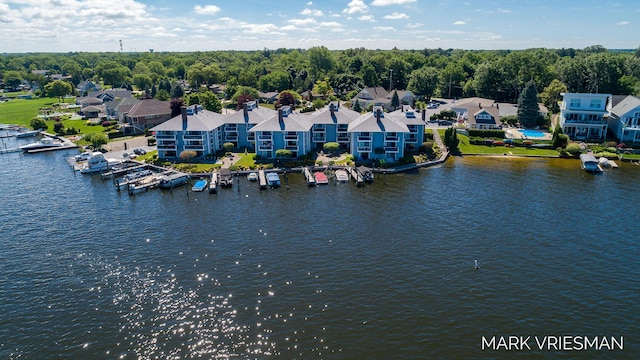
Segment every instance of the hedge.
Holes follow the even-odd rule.
[[[484,130],[470,129],[468,130],[470,138],[471,137],[493,138],[504,138],[505,134],[504,130]]]

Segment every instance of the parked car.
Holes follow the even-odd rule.
[[[133,153],[137,155],[145,155],[147,153],[146,150],[145,150],[141,148],[137,148],[133,150]]]
[[[85,152],[75,156],[75,161],[77,162],[81,161],[85,161],[89,159],[91,156],[91,152],[87,151],[88,152]]]

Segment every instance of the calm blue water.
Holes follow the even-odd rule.
[[[520,129],[522,130],[517,130],[527,137],[544,137],[545,135],[545,133],[541,131],[537,130],[529,129]]]
[[[640,266],[639,235],[635,214],[639,201],[640,166],[622,164],[622,168],[596,176],[581,171],[578,161],[501,158],[453,158],[443,166],[379,179],[364,189],[348,183],[308,189],[299,175],[289,177],[290,189],[259,191],[256,184],[241,180],[240,186],[214,194],[187,193],[185,186],[172,192],[156,190],[132,196],[115,191],[112,182],[72,172],[65,159],[74,151],[30,155],[0,154],[1,223],[0,282],[0,358],[129,359],[186,358],[337,359],[508,358],[529,353],[481,351],[481,336],[539,335],[625,336],[625,349],[621,352],[541,353],[568,358],[638,358],[640,351]],[[480,270],[473,269],[473,259],[479,259]]]

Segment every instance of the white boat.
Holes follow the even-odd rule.
[[[233,186],[233,180],[231,171],[227,168],[220,168],[219,171],[218,178],[220,186],[224,188]]]
[[[603,171],[601,167],[600,166],[599,162],[594,156],[592,153],[587,153],[583,154],[580,154],[581,166],[585,171],[592,173],[600,173]]]
[[[611,163],[610,162],[606,157],[603,156],[598,159],[599,164],[601,167],[605,167],[607,168],[611,167]]]
[[[23,138],[32,137],[37,135],[40,134],[40,130],[32,130],[30,131],[20,131],[16,134],[16,138]]]
[[[349,180],[349,176],[346,170],[345,170],[340,169],[335,171],[336,180],[339,182],[348,182]]]
[[[180,186],[186,184],[189,179],[189,175],[182,173],[175,173],[171,174],[165,174],[160,176],[160,181],[159,188],[171,188]]]
[[[55,139],[48,137],[44,137],[46,138],[43,138],[39,141],[38,142],[25,145],[19,147],[19,149],[25,152],[42,149],[49,148],[63,147],[63,143],[58,140],[53,140]]]
[[[159,185],[160,181],[160,177],[155,175],[151,175],[140,179],[133,184],[129,185],[129,191],[132,193],[136,193],[148,190]]]
[[[122,163],[117,159],[106,158],[103,153],[99,152],[93,152],[84,167],[79,171],[84,174],[100,172],[108,170]]]
[[[135,171],[131,173],[127,174],[123,177],[125,181],[132,181],[153,175],[153,172],[150,170],[143,170],[139,171]]]
[[[247,175],[247,180],[251,181],[253,182],[258,180],[258,176],[256,172],[252,172]]]

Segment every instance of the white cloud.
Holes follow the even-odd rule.
[[[466,25],[466,22],[464,21],[457,21],[452,24],[454,25]]]
[[[413,29],[418,28],[423,26],[423,24],[421,23],[409,23],[405,26],[408,28]]]
[[[308,19],[292,19],[288,20],[288,22],[297,26],[305,26],[318,24],[316,20],[311,18],[306,18]]]
[[[202,15],[213,15],[221,11],[221,10],[218,6],[212,5],[207,5],[203,6],[199,5],[195,5],[194,8],[194,13]]]
[[[306,5],[310,6],[313,5],[313,2],[309,1],[309,3],[308,1]]]
[[[385,19],[397,20],[402,19],[408,19],[409,17],[408,15],[403,13],[393,12],[394,13],[384,16]]]
[[[320,17],[324,15],[322,11],[320,10],[314,10],[306,8],[299,14],[310,16],[315,16]]]
[[[349,14],[360,13],[364,13],[368,11],[368,7],[364,2],[363,0],[353,0],[347,5],[348,7],[347,8],[343,10],[343,13]]]
[[[500,8],[499,7],[498,12],[503,13],[511,13],[512,11],[508,9],[504,9]]]
[[[400,5],[407,4],[416,2],[416,0],[375,0],[370,4],[373,6],[381,6]]]
[[[397,31],[394,27],[386,26],[378,26],[373,28],[376,30],[379,31]]]
[[[622,26],[629,25],[629,22],[627,21],[621,21],[617,23],[618,26]]]
[[[373,22],[375,21],[373,16],[371,15],[363,15],[359,17],[358,16],[358,20],[365,21],[369,21]]]

